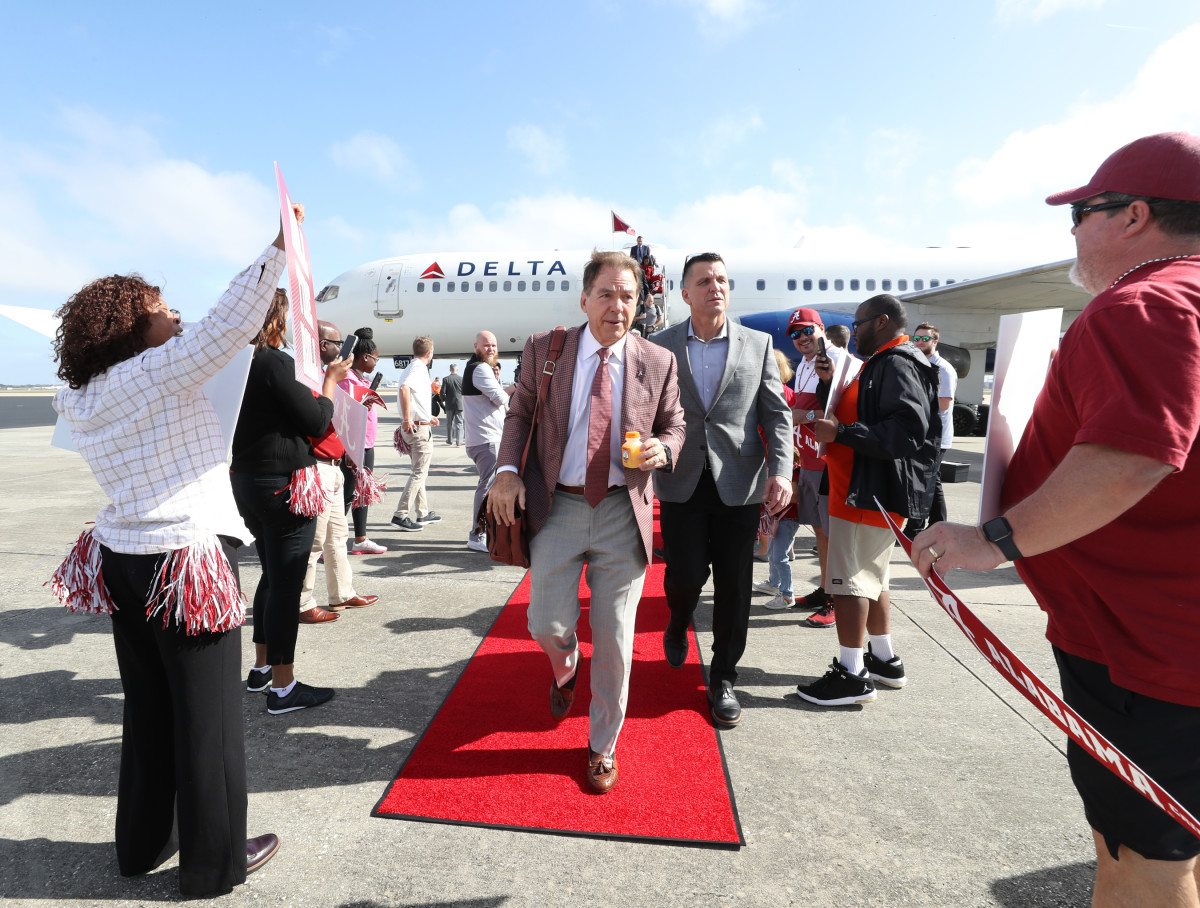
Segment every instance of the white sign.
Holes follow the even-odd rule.
[[[1053,353],[1058,348],[1063,310],[1060,308],[1007,315],[1000,317],[995,359],[994,384],[985,443],[980,497],[979,518],[981,524],[999,515],[1001,493],[1008,466],[1030,418],[1038,395],[1043,387]]]

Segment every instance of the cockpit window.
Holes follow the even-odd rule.
[[[337,298],[339,289],[337,285],[328,285],[322,289],[316,298],[318,302],[326,302],[331,301]]]

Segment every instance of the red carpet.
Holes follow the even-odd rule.
[[[661,638],[669,615],[663,592],[663,563],[650,566],[638,612],[627,717],[617,745],[619,782],[607,795],[594,794],[586,780],[590,654],[587,587],[581,584],[582,614],[578,630],[583,655],[577,686],[577,699],[568,717],[556,724],[549,714],[548,695],[552,677],[546,657],[527,632],[526,619],[530,582],[528,573],[506,605],[431,724],[374,810],[372,816],[511,828],[548,833],[729,846],[744,844],[717,732],[710,723],[697,644],[691,630],[688,662],[680,669],[669,668],[663,656]]]

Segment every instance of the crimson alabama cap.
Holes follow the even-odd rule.
[[[1200,137],[1184,132],[1171,132],[1140,138],[1120,148],[1105,160],[1088,183],[1078,188],[1052,194],[1045,199],[1048,205],[1058,205],[1079,202],[1105,192],[1112,192],[1145,197],[1200,202]]]

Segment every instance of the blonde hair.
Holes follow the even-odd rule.
[[[778,366],[781,382],[787,384],[793,377],[795,373],[790,361],[786,355],[780,350],[776,348],[773,352]]]

